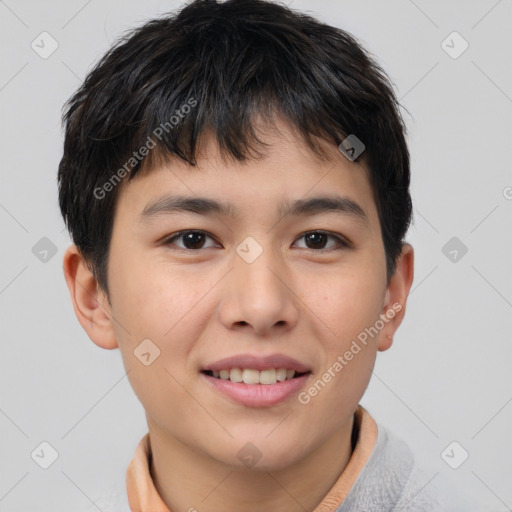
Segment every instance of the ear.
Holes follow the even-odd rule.
[[[385,324],[379,335],[378,348],[379,351],[386,351],[392,344],[394,335],[404,317],[406,308],[406,303],[413,280],[414,276],[414,251],[412,246],[405,242],[402,247],[402,252],[398,259],[395,272],[388,284],[381,314],[381,318]]]
[[[66,251],[63,258],[64,275],[70,294],[76,316],[81,325],[95,344],[104,349],[113,349],[118,347],[113,327],[111,308],[107,297],[90,271],[85,261],[75,245],[71,245]]]

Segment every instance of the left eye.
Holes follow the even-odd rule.
[[[204,249],[204,241],[205,237],[213,240],[213,237],[204,231],[191,230],[178,233],[166,240],[165,244],[176,245],[181,248],[191,250]],[[312,245],[304,247],[307,249],[317,250],[326,249],[325,244],[326,240],[330,238],[335,240],[336,242],[335,246],[344,248],[349,247],[349,243],[348,243],[340,237],[323,231],[316,230],[302,234],[298,239],[304,238],[307,244]],[[184,247],[174,243],[175,240],[179,240],[183,239]]]
[[[349,246],[348,242],[347,242],[340,237],[330,233],[323,231],[317,231],[319,230],[305,233],[298,238],[304,238],[308,242],[314,246],[312,247],[305,247],[308,249],[327,249],[324,246],[324,242],[329,238],[333,239],[337,242],[335,245],[330,247],[331,248],[339,247],[344,248],[348,248]],[[320,245],[322,247],[317,247]]]

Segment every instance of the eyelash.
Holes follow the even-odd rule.
[[[298,239],[305,237],[307,235],[320,233],[332,238],[336,239],[338,243],[338,247],[333,247],[326,249],[320,249],[302,248],[315,252],[327,252],[332,250],[352,248],[351,242],[339,236],[323,230],[313,230],[304,233],[299,236]],[[164,245],[173,245],[173,241],[180,238],[184,235],[190,233],[198,233],[206,235],[216,241],[214,236],[205,231],[199,230],[185,230],[177,233],[168,238],[164,241]],[[202,248],[198,249],[191,249],[180,247],[178,245],[178,249],[189,252],[198,252],[205,249]]]

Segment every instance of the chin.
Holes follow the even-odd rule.
[[[232,463],[239,472],[245,471],[250,472],[279,472],[287,469],[294,465],[297,461],[294,457],[290,457],[288,451],[288,457],[284,458],[280,454],[272,456],[268,456],[263,453],[260,459],[253,464],[246,464],[237,459]]]
[[[231,449],[235,452],[235,457],[223,457],[223,463],[234,466],[237,470],[262,471],[278,471],[285,470],[299,461],[304,447],[301,443],[296,442],[291,438],[284,439],[277,436],[274,440],[264,437],[269,433],[267,432],[259,437],[244,436],[245,441],[241,442],[237,440],[232,443],[233,448],[229,449],[232,454]],[[296,446],[300,446],[299,450]]]

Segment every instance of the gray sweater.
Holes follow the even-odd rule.
[[[477,512],[459,496],[455,494],[441,478],[439,474],[429,475],[416,466],[412,452],[404,442],[388,431],[379,426],[377,442],[370,457],[344,501],[335,511],[338,512]]]
[[[427,474],[416,466],[412,452],[405,443],[379,425],[377,441],[370,457],[344,501],[334,512],[478,512],[470,504],[465,502],[448,487],[439,474]],[[91,504],[87,511],[98,512],[98,507],[104,512],[130,512],[124,480],[112,486],[108,491],[93,499],[96,505]]]

